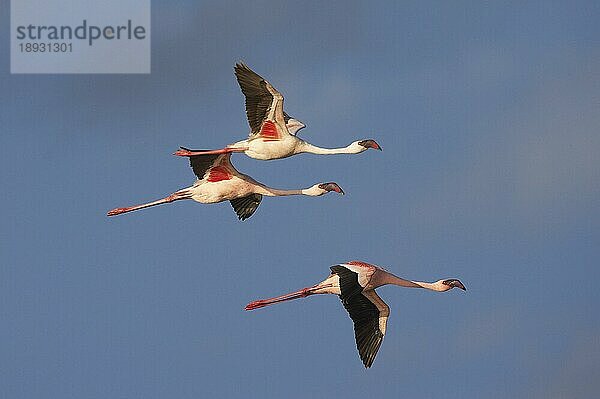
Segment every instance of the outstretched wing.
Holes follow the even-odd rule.
[[[198,179],[205,179],[212,182],[231,179],[232,175],[233,167],[230,162],[231,153],[226,153],[224,154],[194,155],[189,157],[190,161],[190,165]],[[180,147],[181,149],[192,152],[197,152],[202,150],[191,150],[184,147]]]
[[[389,314],[389,308],[381,298],[372,290],[362,292],[363,288],[358,282],[358,274],[340,265],[330,267],[333,273],[339,276],[341,294],[340,297],[343,305],[349,314],[354,323],[355,339],[360,358],[366,368],[371,367],[381,345],[385,333],[387,321]]]
[[[251,129],[250,138],[259,135],[272,140],[276,140],[281,139],[282,135],[288,133],[286,128],[283,107],[284,98],[271,84],[243,63],[237,63],[234,69],[237,80],[242,92],[245,96],[246,114]]]
[[[251,217],[258,207],[262,199],[262,195],[254,193],[244,197],[230,200],[230,202],[239,219],[243,221]]]

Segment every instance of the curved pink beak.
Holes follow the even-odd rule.
[[[382,151],[382,149],[380,145],[374,140],[370,139],[366,140],[364,140],[359,142],[358,144],[366,148],[370,148]]]
[[[320,187],[325,190],[329,192],[333,191],[340,194],[344,195],[345,194],[341,187],[336,183],[334,182],[327,182],[329,183],[324,183],[319,186]]]

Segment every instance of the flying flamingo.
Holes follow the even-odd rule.
[[[234,69],[236,77],[245,98],[246,112],[251,131],[247,139],[231,144],[223,149],[203,151],[191,151],[184,149],[177,150],[173,155],[184,156],[190,156],[204,154],[219,154],[235,152],[243,152],[248,156],[255,159],[266,160],[285,158],[299,153],[328,154],[353,154],[360,153],[370,148],[381,150],[379,144],[372,139],[358,140],[345,147],[332,149],[317,147],[297,137],[297,132],[306,126],[303,123],[284,112],[283,107],[284,97],[271,84],[242,63],[237,63]]]
[[[196,155],[190,157],[190,164],[197,177],[196,182],[190,187],[178,191],[162,199],[139,205],[114,209],[108,212],[107,216],[113,216],[132,211],[184,199],[190,199],[202,203],[216,203],[229,200],[239,219],[244,220],[248,218],[255,212],[259,205],[263,195],[270,196],[304,195],[311,196],[319,196],[332,191],[343,194],[343,190],[334,182],[316,184],[308,189],[290,190],[281,190],[268,187],[237,171],[230,161],[230,153],[218,155]]]
[[[339,296],[343,305],[348,312],[354,324],[355,337],[358,351],[364,365],[367,369],[372,365],[386,332],[386,325],[390,310],[388,306],[376,293],[375,289],[386,284],[390,284],[404,287],[425,288],[433,291],[444,292],[456,287],[466,291],[465,287],[457,278],[445,279],[430,283],[403,279],[392,274],[377,266],[359,261],[352,261],[331,266],[331,274],[323,281],[315,285],[297,291],[273,298],[254,301],[245,306],[245,310],[252,310],[273,304],[316,294],[334,294]]]

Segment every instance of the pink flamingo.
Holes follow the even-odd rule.
[[[318,294],[334,294],[339,296],[343,305],[353,321],[357,348],[361,359],[366,368],[371,367],[379,349],[386,331],[387,320],[390,313],[390,307],[376,294],[375,289],[381,286],[389,284],[405,287],[422,288],[439,292],[444,292],[456,287],[466,291],[465,286],[457,279],[453,278],[440,280],[433,282],[424,282],[408,280],[396,276],[377,266],[359,261],[351,261],[330,267],[332,273],[323,281],[315,285],[277,297],[253,301],[246,306],[244,310],[251,310],[286,301]]]
[[[333,154],[355,154],[363,152],[370,148],[382,150],[378,143],[371,139],[358,140],[345,147],[329,149],[315,146],[297,137],[297,132],[306,126],[303,123],[284,112],[283,107],[284,97],[271,84],[242,63],[237,63],[234,69],[236,77],[245,98],[246,112],[251,131],[247,139],[231,144],[224,148],[215,150],[191,151],[183,148],[175,152],[174,155],[183,156],[190,156],[204,154],[219,154],[237,152],[242,152],[253,159],[266,160],[285,158],[300,153],[309,153],[326,155]]]
[[[296,195],[319,196],[332,191],[343,194],[343,190],[334,182],[316,184],[309,188],[294,190],[284,190],[272,188],[260,183],[248,176],[238,172],[230,162],[230,153],[218,155],[196,155],[190,157],[190,164],[197,177],[196,181],[192,186],[179,190],[164,198],[151,202],[128,207],[117,208],[109,211],[106,215],[113,216],[145,208],[180,200],[189,199],[205,204],[216,203],[228,200],[241,221],[250,217],[258,208],[263,196],[281,196]]]

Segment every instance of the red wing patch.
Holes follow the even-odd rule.
[[[272,140],[279,140],[280,136],[276,126],[272,121],[267,121],[264,122],[264,123],[259,134],[262,138]]]
[[[208,182],[215,182],[232,179],[232,175],[225,166],[216,166],[212,168],[211,168],[209,172],[209,175],[207,179]]]

